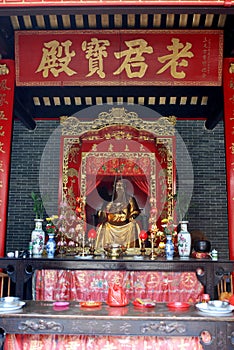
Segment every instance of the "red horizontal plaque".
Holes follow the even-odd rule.
[[[163,30],[116,30],[94,31],[88,30],[84,31],[22,31],[16,32],[15,44],[16,54],[16,85],[55,85],[60,86],[65,85],[90,86],[101,85],[105,86],[124,85],[221,85],[223,49],[223,31],[209,31],[187,30],[183,31]]]

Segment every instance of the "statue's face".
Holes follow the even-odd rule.
[[[124,191],[124,185],[122,181],[118,181],[116,184],[116,189],[117,193],[119,191]]]

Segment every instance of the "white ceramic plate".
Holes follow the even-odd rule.
[[[196,303],[196,308],[200,311],[201,311],[207,314],[214,315],[224,315],[230,313],[234,310],[234,306],[230,305],[227,307],[221,310],[219,307],[219,309],[213,308],[212,309],[208,308],[208,307],[207,303],[198,303],[197,305]]]
[[[19,303],[14,305],[8,306],[10,307],[6,306],[2,307],[0,303],[0,313],[8,312],[8,313],[12,311],[21,309],[26,303],[23,301],[19,301]]]

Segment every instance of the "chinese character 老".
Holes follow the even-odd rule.
[[[167,62],[156,74],[160,74],[164,72],[169,68],[170,68],[170,72],[173,77],[179,79],[183,79],[186,75],[184,71],[178,72],[177,69],[179,67],[186,67],[188,66],[188,62],[185,58],[191,58],[195,55],[190,51],[192,44],[187,42],[186,45],[182,44],[179,39],[173,38],[172,39],[172,45],[167,46],[168,51],[172,51],[172,53],[164,56],[159,57],[158,59],[160,63],[164,63]]]

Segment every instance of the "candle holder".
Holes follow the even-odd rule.
[[[81,241],[82,245],[82,251],[81,256],[85,257],[83,256],[87,255],[85,253],[85,233],[82,233],[82,243]]]
[[[57,244],[58,250],[58,254],[64,256],[62,255],[66,255],[67,249],[67,243],[65,238],[64,235],[61,235],[61,236]]]
[[[151,245],[151,254],[150,252],[149,256],[151,260],[156,260],[157,256],[154,249],[155,239],[154,235],[151,235],[150,239]]]
[[[90,246],[89,251],[91,255],[94,255],[95,251],[95,244],[94,243],[95,241],[92,237],[90,240]]]
[[[142,256],[145,256],[146,251],[145,244],[145,240],[143,239],[141,239],[141,246],[140,251]]]
[[[91,255],[94,255],[95,249],[95,244],[94,244],[97,234],[97,233],[94,229],[90,229],[88,233],[88,238],[90,241],[90,246],[89,251]]]
[[[145,245],[145,241],[148,237],[148,235],[146,231],[142,230],[141,231],[139,235],[140,241],[141,239],[141,244],[140,251],[142,256],[144,256],[146,251]]]

